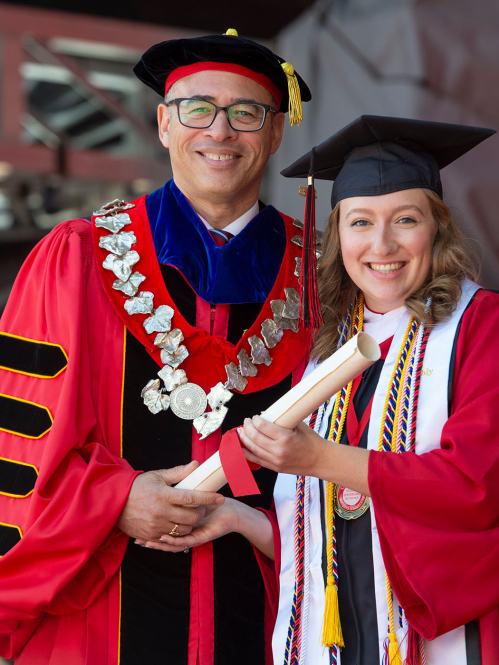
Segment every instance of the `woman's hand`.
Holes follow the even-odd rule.
[[[238,520],[237,501],[233,499],[226,499],[224,504],[219,507],[211,507],[207,509],[204,517],[196,526],[190,534],[181,537],[177,537],[165,534],[160,537],[161,542],[155,541],[147,541],[137,540],[136,543],[152,549],[156,549],[171,552],[180,552],[192,547],[201,545],[216,539],[226,534],[237,530]]]
[[[318,475],[322,459],[327,453],[327,442],[304,423],[300,423],[295,429],[290,430],[268,422],[259,416],[255,416],[251,419],[245,419],[243,428],[238,429],[239,436],[247,451],[245,455],[248,460],[278,472],[296,475]]]
[[[268,422],[258,416],[254,416],[251,420],[246,418],[243,429],[238,430],[240,438],[246,448],[245,457],[250,461],[281,473],[312,476],[355,490],[366,496],[370,495],[368,480],[368,471],[369,451],[325,440],[304,423],[300,423],[295,429],[289,430]]]
[[[166,534],[160,537],[160,541],[136,541],[137,544],[150,548],[170,552],[181,552],[206,543],[232,532],[239,533],[245,537],[257,548],[270,558],[274,560],[274,551],[272,525],[264,513],[234,499],[226,498],[225,503],[219,507],[208,507],[205,516],[188,536],[177,537]]]

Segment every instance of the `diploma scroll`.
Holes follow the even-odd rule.
[[[350,340],[328,359],[323,362],[299,383],[261,414],[261,418],[289,429],[293,429],[309,415],[343,387],[359,375],[381,357],[380,347],[375,340],[365,333],[361,332]],[[195,489],[207,491],[217,491],[227,483],[218,451],[176,486],[181,489]]]

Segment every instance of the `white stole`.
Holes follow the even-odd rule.
[[[429,337],[421,379],[418,409],[416,455],[440,447],[441,432],[448,417],[448,386],[452,349],[458,326],[465,310],[479,286],[466,279],[463,288],[463,293],[457,308],[446,322],[434,328]],[[329,665],[328,653],[321,645],[321,640],[325,595],[322,561],[323,536],[321,527],[319,479],[311,478],[309,485],[310,536],[308,542],[308,586],[309,590],[306,638],[304,642],[300,660],[301,665]],[[281,536],[281,562],[279,610],[273,637],[274,665],[283,665],[291,611],[295,580],[293,523],[294,519],[296,477],[286,474],[279,474],[274,491],[274,497]],[[404,307],[382,316],[367,317],[364,329],[380,343],[391,336],[395,324],[395,333],[374,395],[368,437],[368,449],[377,450],[383,408],[388,386],[410,317]],[[463,626],[424,644],[427,665],[466,665],[465,631]],[[385,574],[373,506],[371,502],[372,539],[379,640],[380,665],[383,657],[383,643],[387,636],[387,623],[388,609],[386,595]],[[394,597],[394,612],[397,636],[403,659],[406,655],[407,641],[404,637],[408,627],[398,627],[398,602]],[[323,418],[319,433],[324,437],[334,404],[332,399]],[[309,365],[307,373],[314,367]],[[340,652],[337,663],[341,663]]]

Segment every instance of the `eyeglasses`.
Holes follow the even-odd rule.
[[[176,105],[180,123],[187,127],[201,129],[211,127],[219,111],[225,111],[228,123],[232,129],[242,132],[252,132],[260,130],[264,125],[267,113],[276,113],[271,110],[269,105],[257,103],[237,103],[224,107],[220,107],[210,102],[198,99],[184,98],[177,98],[168,102],[166,106]]]

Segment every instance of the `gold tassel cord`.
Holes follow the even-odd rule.
[[[327,558],[327,581],[323,624],[322,645],[326,647],[331,647],[336,644],[340,648],[344,647],[344,639],[342,633],[337,589],[333,571],[334,545],[333,541],[334,521],[334,507],[333,503],[334,483],[326,482],[326,510],[327,544],[326,548]],[[344,428],[353,382],[350,382],[347,387],[344,404],[336,437],[334,435],[334,427],[339,413],[341,390],[336,395],[331,421],[331,427],[328,438],[330,440],[341,441],[342,433]],[[361,292],[358,297],[354,308],[352,325],[349,332],[348,339],[352,338],[354,330],[354,322],[358,315],[358,331],[363,330],[363,318],[364,298]]]
[[[338,593],[336,587],[334,578],[328,578],[328,580],[325,592],[325,607],[324,624],[322,642],[323,646],[331,647],[335,644],[340,648],[344,647],[344,641],[339,614],[339,610]]]
[[[290,125],[299,125],[303,119],[302,104],[299,84],[292,64],[288,62],[283,62],[281,66],[286,76],[288,85],[289,105],[289,119]]]

